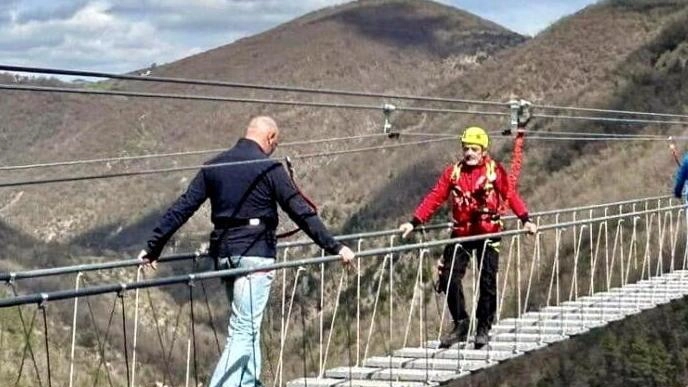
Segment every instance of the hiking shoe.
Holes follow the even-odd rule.
[[[450,332],[444,335],[440,340],[439,348],[443,349],[448,348],[455,344],[466,340],[468,332],[469,325],[467,320],[463,320],[454,323],[454,329]]]
[[[486,345],[488,344],[489,338],[489,328],[482,326],[478,328],[477,333],[475,337],[474,346],[475,349],[480,349]]]

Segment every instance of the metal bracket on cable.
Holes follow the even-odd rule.
[[[40,293],[41,297],[41,301],[38,304],[38,308],[41,309],[45,309],[45,307],[48,301],[49,297],[47,293]]]
[[[16,278],[17,274],[16,272],[12,272],[10,273],[10,277],[7,281],[7,285],[11,287],[13,287],[16,282]]]
[[[509,104],[511,113],[510,120],[510,126],[501,133],[504,135],[511,135],[515,131],[517,132],[525,129],[532,117],[532,103],[523,99],[515,99],[508,102]]]
[[[396,106],[392,104],[385,103],[382,108],[384,117],[383,129],[383,133],[388,135],[389,138],[399,138],[400,133],[393,130],[393,126],[390,120],[392,112],[396,111]]]

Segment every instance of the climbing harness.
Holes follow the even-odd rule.
[[[292,162],[290,158],[286,156],[285,161],[285,165],[289,174],[291,182],[298,193],[315,212],[317,215],[318,211],[317,205],[306,195],[302,192],[300,188],[296,183],[294,176],[294,170]],[[277,237],[279,239],[287,238],[296,234],[302,230],[298,227],[294,228],[294,229],[278,234]]]
[[[392,104],[386,103],[382,105],[383,117],[384,115],[383,129],[383,134],[387,134],[388,138],[393,139],[397,139],[400,137],[400,133],[394,130],[394,128],[391,122],[391,114],[396,110],[396,106]]]

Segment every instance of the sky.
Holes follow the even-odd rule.
[[[121,73],[147,67],[153,63],[163,64],[205,51],[266,30],[311,11],[347,2],[340,0],[51,0],[0,0],[0,64],[47,67]],[[457,7],[493,21],[521,34],[534,35],[561,17],[578,11],[596,0],[441,0],[440,2]]]

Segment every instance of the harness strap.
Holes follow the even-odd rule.
[[[306,202],[315,212],[317,215],[318,211],[317,205],[306,195],[302,192],[300,188],[296,183],[294,177],[294,171],[292,163],[290,158],[286,156],[285,162],[290,178],[291,182],[299,194]],[[276,236],[278,240],[279,239],[287,238],[296,234],[302,230],[298,227],[294,228],[294,229],[281,233]]]

